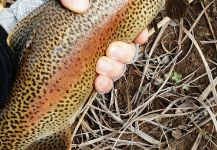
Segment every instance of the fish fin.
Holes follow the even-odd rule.
[[[33,11],[26,17],[23,18],[16,26],[8,36],[7,41],[7,42],[9,46],[14,52],[16,56],[19,56],[21,52],[20,50],[22,50],[26,47],[26,43],[30,40],[30,36],[31,38],[33,33],[32,33],[43,17],[44,13],[46,13],[47,8],[50,2],[51,1],[48,1],[40,7],[39,7]]]
[[[66,129],[52,135],[48,136],[45,138],[41,139],[38,141],[37,141],[28,147],[26,150],[70,150],[71,148],[71,142],[72,132],[70,127],[66,128]]]
[[[189,5],[189,0],[166,0],[165,5],[165,9],[167,16],[171,18],[172,19],[178,19],[182,18],[185,14]]]

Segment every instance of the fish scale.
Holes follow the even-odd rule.
[[[31,150],[39,149],[48,150],[53,149],[57,150],[70,149],[71,141],[70,127],[73,123],[77,114],[90,95],[94,88],[94,80],[96,76],[95,68],[97,60],[106,53],[106,49],[111,41],[123,41],[129,43],[148,25],[161,9],[162,5],[162,0],[92,0],[90,8],[85,14],[76,14],[64,8],[58,0],[50,0],[34,11],[26,17],[16,26],[14,30],[9,36],[9,45],[17,56],[19,64],[14,84],[7,101],[0,114],[0,150]],[[22,51],[22,55],[18,52]]]

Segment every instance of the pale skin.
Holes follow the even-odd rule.
[[[126,66],[126,64],[131,63],[134,59],[137,51],[136,50],[135,43],[138,44],[142,44],[146,42],[148,38],[148,31],[149,30],[145,29],[135,38],[134,43],[130,44],[124,43],[125,42],[118,41],[111,43],[107,49],[107,51],[106,56],[101,57],[98,61],[96,65],[96,71],[98,75],[95,80],[95,88],[97,92],[102,93],[107,93],[112,89],[113,85],[113,81],[116,80],[122,76],[125,70]],[[80,13],[85,13],[89,7],[89,0],[60,0],[65,7],[75,12]]]

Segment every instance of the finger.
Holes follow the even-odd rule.
[[[148,40],[149,32],[148,34],[148,29],[147,28],[145,29],[135,38],[134,43],[139,44],[143,44]]]
[[[104,75],[114,80],[121,76],[123,73],[124,71],[125,73],[126,65],[124,64],[109,58],[105,56],[104,56],[102,57],[98,60],[98,61],[96,65],[96,72],[99,74]]]
[[[80,13],[86,12],[89,7],[89,0],[61,0],[62,4],[67,8],[75,12]]]
[[[129,63],[133,61],[135,56],[137,52],[137,50],[135,44],[128,44],[123,42],[117,41],[118,42],[114,42],[110,44],[107,50],[106,55],[109,57],[122,63]]]
[[[113,86],[113,82],[112,79],[104,75],[98,75],[96,79],[95,80],[95,88],[97,92],[102,93],[107,93],[111,90]]]

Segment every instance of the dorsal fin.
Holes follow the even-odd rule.
[[[26,150],[70,150],[71,148],[71,139],[72,135],[71,128],[69,127],[65,129],[64,130],[47,137],[42,139],[38,141],[37,141],[28,147]]]
[[[189,5],[189,1],[187,0],[165,0],[165,9],[167,16],[171,18],[172,19],[178,19],[182,18],[185,14]]]
[[[7,41],[7,42],[9,46],[14,52],[17,58],[17,61],[19,61],[19,58],[22,52],[21,50],[23,50],[26,46],[26,42],[29,41],[29,37],[31,37],[32,32],[36,27],[38,24],[38,23],[43,16],[44,12],[46,12],[47,9],[46,8],[49,4],[50,1],[46,2],[44,2],[46,3],[42,6],[38,8],[33,12],[35,13],[30,13],[28,16],[28,17],[23,18],[15,27],[10,33],[8,36]]]

